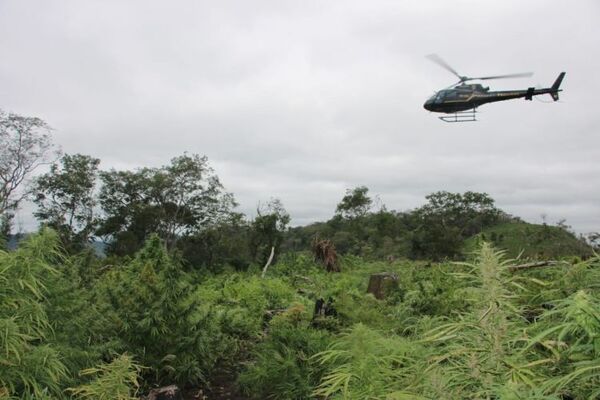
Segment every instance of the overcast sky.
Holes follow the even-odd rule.
[[[544,214],[550,224],[564,218],[578,232],[600,231],[600,1],[503,0],[499,1],[172,1],[0,0],[0,109],[18,114],[42,118],[54,128],[54,139],[66,153],[84,153],[100,158],[102,169],[163,165],[184,152],[205,154],[228,191],[234,193],[242,211],[252,216],[259,201],[279,197],[297,225],[330,218],[346,189],[365,184],[389,209],[408,210],[424,204],[424,196],[436,190],[488,192],[503,210],[539,224]],[[476,123],[448,124],[422,108],[426,98],[457,79],[423,56],[436,52],[463,75],[477,76],[533,71],[534,77],[488,82],[492,89],[512,89],[551,85],[561,71],[567,71],[560,102],[552,103],[549,96],[531,102],[520,99],[482,106]],[[26,207],[17,221],[26,228],[33,223]]]

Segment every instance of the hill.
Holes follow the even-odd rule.
[[[578,238],[572,233],[560,227],[555,226],[532,224],[521,222],[509,222],[486,228],[482,232],[471,237],[464,242],[464,254],[474,252],[482,241],[489,241],[496,247],[507,251],[507,257],[516,258],[522,252],[521,258],[535,258],[548,259],[572,256],[588,257],[592,255],[592,250],[590,246]]]

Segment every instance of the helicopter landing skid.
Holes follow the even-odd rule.
[[[442,121],[450,123],[463,122],[473,122],[477,121],[476,116],[476,109],[469,110],[456,112],[454,114],[443,116],[437,117]]]

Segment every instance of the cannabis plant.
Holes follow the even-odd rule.
[[[508,268],[508,262],[502,260],[502,252],[496,252],[488,243],[483,243],[474,263],[461,263],[465,271],[454,275],[466,282],[470,288],[465,293],[472,305],[470,312],[461,312],[455,320],[441,325],[428,332],[422,340],[426,344],[435,346],[429,361],[428,376],[429,382],[420,389],[429,395],[441,398],[471,398],[484,399],[497,397],[499,392],[504,392],[508,386],[514,391],[525,393],[536,387],[539,380],[532,369],[536,365],[519,352],[520,341],[525,322],[517,305],[518,293],[525,288],[519,278],[512,275]]]
[[[87,383],[68,390],[79,399],[102,400],[134,400],[138,398],[135,395],[139,386],[138,375],[142,368],[129,356],[125,354],[117,357],[109,363],[104,363],[97,367],[91,368],[81,371],[81,376],[92,379]]]
[[[310,398],[314,389],[318,384],[324,369],[313,356],[326,349],[331,339],[330,335],[327,331],[315,329],[310,326],[310,318],[303,305],[295,305],[272,319],[268,327],[268,336],[256,346],[252,354],[252,361],[248,362],[239,377],[238,383],[244,393],[253,398],[261,399],[298,400]]]
[[[393,336],[386,337],[377,331],[359,323],[333,341],[327,350],[321,352],[315,356],[319,363],[326,367],[327,371],[312,394],[328,398],[351,399],[384,399],[390,394],[412,385],[416,371],[413,367],[420,346],[404,338]]]
[[[544,383],[543,388],[549,393],[566,393],[577,398],[583,398],[594,399],[600,396],[600,354],[600,302],[585,291],[581,290],[569,297],[556,302],[555,308],[546,312],[540,317],[538,322],[530,331],[538,333],[529,340],[528,350],[535,348],[539,350],[548,357],[547,361],[551,363],[553,378]]]
[[[52,394],[60,394],[60,383],[68,373],[56,349],[47,342],[52,333],[44,305],[46,290],[46,275],[55,273],[55,265],[61,258],[58,246],[58,239],[53,232],[46,230],[40,234],[31,236],[16,252],[0,252],[0,397],[47,398]]]
[[[112,306],[106,311],[111,313],[116,336],[120,337],[128,350],[144,365],[148,367],[144,374],[147,381],[160,382],[182,382],[198,383],[204,379],[206,367],[203,363],[203,354],[206,350],[204,333],[201,325],[197,326],[190,320],[193,311],[197,304],[190,297],[192,292],[188,277],[176,260],[172,259],[158,237],[152,236],[133,261],[124,267],[104,277],[101,292],[102,301]]]

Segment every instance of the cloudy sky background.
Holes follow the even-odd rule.
[[[186,151],[206,155],[228,191],[233,192],[243,212],[253,215],[258,202],[280,197],[296,225],[330,218],[346,189],[365,184],[389,209],[408,210],[424,204],[424,196],[436,190],[488,192],[503,210],[539,224],[544,214],[550,224],[564,218],[578,232],[600,231],[600,2],[596,0],[564,1],[346,1],[44,1],[0,0],[0,109],[46,120],[54,129],[54,137],[65,153],[84,153],[102,159],[101,168],[132,169],[143,166],[160,166]],[[421,107],[428,96],[455,81],[455,77],[423,56],[437,52],[462,74],[475,76],[534,71],[534,77],[488,82],[494,90],[551,85],[560,71],[567,71],[560,102],[552,103],[549,96],[530,102],[516,100],[483,106],[477,123],[447,124]],[[27,205],[16,222],[26,229],[34,226]]]

